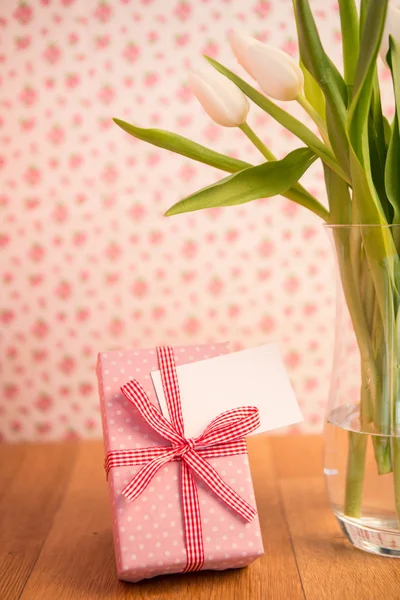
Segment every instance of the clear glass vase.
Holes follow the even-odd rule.
[[[373,553],[400,557],[400,315],[400,261],[399,256],[400,226],[335,225],[328,228],[335,252],[337,269],[337,306],[335,343],[332,376],[324,437],[324,469],[328,492],[333,510],[344,533],[354,546]]]

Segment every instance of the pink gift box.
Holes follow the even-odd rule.
[[[120,492],[139,470],[141,466],[112,468],[108,477],[108,483],[113,519],[113,532],[118,578],[134,582],[161,574],[182,572],[186,565],[186,551],[180,493],[180,462],[170,462],[159,471],[139,498],[130,503]],[[100,353],[98,359],[98,376],[105,451],[142,448],[153,446],[165,446],[166,441],[157,434],[142,418],[135,407],[127,400],[120,390],[121,386],[134,378],[141,384],[153,404],[160,408],[149,372],[159,370],[156,349],[145,349]],[[263,553],[263,548],[258,516],[248,524],[222,502],[202,481],[197,480],[201,512],[205,559],[203,569],[220,570],[247,566]],[[255,508],[255,501],[247,454],[207,459],[229,485]],[[193,362],[227,353],[227,346],[223,344],[175,347],[174,352],[177,365]]]

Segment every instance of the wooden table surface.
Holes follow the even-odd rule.
[[[312,436],[274,437],[257,436],[249,440],[249,452],[265,550],[265,555],[246,569],[167,576],[132,584],[120,582],[116,578],[107,490],[102,466],[103,450],[101,442],[72,442],[53,444],[0,445],[0,600],[62,600],[134,598],[138,600],[249,600],[346,599],[379,600],[400,599],[400,560],[370,555],[352,548],[341,532],[328,506],[321,466],[322,447],[321,438]]]

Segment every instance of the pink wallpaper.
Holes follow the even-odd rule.
[[[274,198],[237,207],[164,219],[163,212],[179,198],[220,177],[222,173],[131,139],[110,122],[113,115],[142,125],[171,129],[211,147],[257,164],[262,159],[239,130],[219,128],[208,119],[186,85],[187,71],[204,52],[236,69],[226,38],[228,30],[236,26],[295,55],[296,47],[291,0],[194,0],[190,2],[175,0],[28,0],[0,0],[0,210],[1,286],[0,290],[1,362],[0,436],[5,440],[46,439],[101,435],[95,372],[96,352],[119,348],[232,340],[236,349],[275,339],[280,347],[306,419],[302,431],[320,431],[328,388],[333,334],[333,278],[329,244],[318,219],[285,199]],[[262,112],[252,107],[248,121],[279,156],[300,144]],[[334,1],[314,0],[312,4],[327,48],[336,61],[340,54],[337,12]],[[320,165],[316,165],[304,178],[305,184],[323,199],[324,195]],[[386,88],[385,104],[390,103],[389,80],[383,70]]]

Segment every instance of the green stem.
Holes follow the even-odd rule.
[[[391,451],[392,457],[393,479],[394,486],[395,504],[399,525],[400,527],[400,402],[399,395],[400,383],[397,368],[396,370],[395,393],[393,405],[393,426]],[[400,356],[400,339],[399,335],[400,321],[400,308],[397,312],[395,332],[396,336],[396,342],[397,356]]]
[[[377,392],[375,402],[373,418],[376,432],[381,435],[374,436],[374,451],[377,468],[379,474],[386,474],[392,471],[390,435],[390,413],[391,399],[393,392],[390,380],[392,378],[389,362],[393,359],[392,350],[386,347],[383,326],[379,309],[376,309],[374,317],[374,332],[376,352],[376,362],[378,373],[378,377]]]
[[[363,308],[359,282],[355,280],[351,257],[350,246],[346,230],[342,238],[340,228],[333,230],[338,256],[338,264],[344,293],[360,351],[362,364],[368,365],[369,385],[373,397],[375,397],[376,391],[376,373],[373,349]]]
[[[373,419],[376,432],[382,433],[382,420],[381,416],[385,406],[390,406],[390,399],[387,393],[387,386],[385,374],[387,367],[384,362],[385,358],[385,345],[383,329],[381,317],[373,283],[366,261],[365,259],[363,263],[364,295],[364,307],[367,320],[370,328],[373,346],[377,376],[377,387],[374,400],[373,413]],[[386,474],[392,471],[390,443],[390,438],[382,435],[373,435],[372,438],[375,458],[377,469],[379,474]]]
[[[317,126],[320,133],[326,145],[330,148],[330,143],[325,121],[321,117],[304,95],[301,93],[296,96],[296,100],[303,108],[311,118]]]
[[[390,279],[386,273],[380,275],[382,298],[380,304],[378,299],[380,317],[377,324],[381,331],[377,330],[375,334],[379,336],[380,342],[378,346],[377,360],[380,370],[378,378],[378,391],[375,404],[374,416],[375,430],[382,435],[377,436],[374,446],[378,472],[384,474],[392,471],[391,448],[391,426],[392,420],[391,409],[396,403],[397,389],[396,377],[397,365],[397,352],[395,338],[395,321],[393,299],[393,289]],[[380,271],[386,271],[386,265],[380,265]],[[388,256],[388,261],[392,260]]]
[[[328,223],[330,222],[330,214],[327,209],[323,206],[299,184],[297,184],[282,195],[288,199],[295,202],[300,205],[311,211],[323,220]]]
[[[346,477],[346,484],[344,510],[345,515],[354,518],[359,518],[361,515],[362,497],[365,469],[366,454],[367,448],[368,435],[356,432],[349,431],[348,437],[349,443]]]
[[[399,526],[400,528],[400,397],[399,399],[400,383],[398,369],[398,358],[400,355],[400,309],[397,307],[396,323],[395,330],[396,342],[395,346],[397,353],[397,359],[394,365],[395,369],[394,374],[395,378],[393,406],[392,410],[393,422],[391,444],[391,452],[393,475],[393,480],[395,501],[395,505]]]
[[[394,434],[392,438],[392,455],[393,477],[395,500],[395,506],[397,514],[398,521],[400,527],[400,438],[398,434]]]
[[[378,354],[378,364],[380,365],[382,372],[378,379],[377,393],[374,410],[374,421],[376,433],[381,434],[374,436],[374,452],[378,473],[381,475],[392,472],[391,444],[390,441],[390,399],[391,397],[388,382],[390,376],[388,372],[388,367],[385,363],[385,352]]]
[[[358,252],[353,248],[357,263],[359,283],[361,292],[361,296],[366,322],[372,339],[377,335],[380,340],[376,345],[378,351],[375,355],[376,383],[375,395],[366,402],[361,393],[360,414],[361,429],[366,432],[366,427],[374,420],[377,431],[381,432],[380,426],[378,429],[376,415],[382,413],[382,407],[390,407],[389,396],[384,397],[386,387],[382,373],[385,373],[385,365],[381,363],[385,355],[382,351],[382,341],[379,329],[381,322],[375,313],[375,304],[376,298],[374,285],[369,269],[368,261],[362,246],[361,228],[353,227],[351,240],[355,241],[354,233],[357,237]],[[383,436],[373,436],[372,439],[376,463],[379,474],[389,473],[392,469],[390,451],[390,439]],[[369,365],[362,365],[362,390],[368,383],[366,369]],[[356,203],[354,203],[353,216],[357,217]]]
[[[358,235],[358,252],[356,257],[358,270],[358,278],[361,294],[361,300],[366,324],[372,344],[372,335],[374,308],[374,300],[375,296],[373,283],[369,273],[368,264],[362,246],[362,241],[360,229],[361,228],[357,227],[352,230],[352,234],[356,231]],[[363,398],[363,392],[361,392],[360,407],[360,419],[362,431],[365,431],[367,426],[373,421],[373,406],[376,399],[376,385],[373,396],[370,392],[367,398]],[[361,368],[361,380],[362,390],[368,389],[370,391],[369,385],[370,367],[369,363],[362,363]],[[373,355],[372,354],[371,359],[376,369]]]
[[[363,259],[361,265],[361,287],[363,291],[362,295],[363,295],[364,312],[365,312],[366,319],[372,338],[373,332],[374,315],[375,307],[375,292],[372,280],[369,273],[368,264],[364,253]]]
[[[359,233],[359,277],[362,300],[365,317],[370,333],[372,341],[377,333],[380,338],[379,328],[381,321],[376,322],[377,315],[375,313],[375,303],[376,299],[374,285],[370,273],[367,259],[361,245],[361,235],[360,228],[354,228]],[[369,396],[367,399],[361,393],[360,414],[361,429],[365,432],[368,426],[374,419],[377,408],[382,406],[382,400],[384,391],[382,386],[384,367],[381,360],[381,350],[375,357],[375,363],[377,383],[374,397]],[[391,463],[390,446],[390,439],[382,436],[372,436],[373,448],[378,471],[379,474],[389,473],[392,469]],[[366,372],[367,365],[362,365],[362,390],[368,385],[368,375]],[[380,348],[379,342],[376,347]]]
[[[353,86],[355,75],[359,51],[359,30],[357,8],[354,0],[339,0],[339,10],[341,26],[342,38],[344,77],[345,81],[348,86]]]
[[[372,344],[367,321],[363,306],[363,299],[361,294],[360,277],[361,273],[360,256],[361,252],[360,243],[361,239],[354,236],[358,230],[354,229],[350,233],[345,231],[342,236],[340,228],[333,230],[338,256],[338,262],[343,289],[360,351],[361,359],[361,373],[362,377],[360,395],[360,429],[365,433],[349,432],[349,444],[347,462],[344,514],[350,517],[357,518],[361,516],[362,496],[368,435],[365,432],[366,426],[372,421],[372,399],[376,394],[376,371]]]
[[[283,196],[310,210],[326,222],[329,222],[330,218],[329,211],[325,209],[314,196],[307,191],[301,184],[298,183],[286,192]],[[273,161],[277,160],[276,156],[272,153],[257,135],[251,127],[246,122],[239,126],[242,131],[268,161]]]
[[[254,145],[268,161],[272,161],[276,160],[276,157],[268,148],[256,134],[253,129],[249,126],[247,122],[242,123],[239,127]]]
[[[360,286],[361,266],[361,233],[360,228],[356,226],[351,228],[350,233],[350,239],[349,243],[350,251],[350,258],[352,266],[354,277],[356,281]],[[353,224],[358,224],[358,219],[357,206],[355,202],[352,202],[352,220]]]
[[[393,417],[392,408],[396,403],[397,391],[397,352],[395,336],[395,283],[394,279],[398,268],[398,256],[390,230],[384,227],[362,227],[363,242],[368,263],[370,276],[373,282],[379,311],[375,329],[376,344],[377,392],[375,396],[374,417],[375,430],[379,434],[374,443],[374,448],[378,472],[382,474],[392,471],[391,446],[392,421]]]

